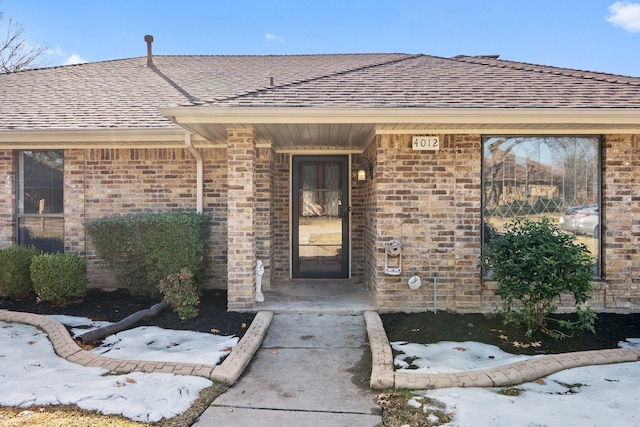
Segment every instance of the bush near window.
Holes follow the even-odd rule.
[[[77,255],[69,254],[56,253],[54,254],[43,254],[33,257],[30,269],[34,289],[38,300],[50,302],[56,305],[67,305],[82,299],[85,295],[87,282],[86,273],[86,264],[85,259]]]
[[[87,223],[86,229],[94,245],[97,254],[114,273],[118,281],[133,294],[155,296],[161,296],[158,287],[161,281],[185,268],[194,274],[193,281],[199,288],[204,283],[208,259],[207,259],[211,219],[207,216],[195,213],[154,213],[101,218]]]
[[[37,249],[30,247],[26,247],[14,245],[0,250],[0,297],[20,299],[25,299],[31,297],[33,293],[33,286],[30,274],[30,267],[33,257],[41,253]]]
[[[164,299],[173,309],[178,315],[182,319],[192,318],[198,315],[197,305],[199,304],[198,289],[193,280],[193,275],[188,269],[184,268],[177,273],[170,275],[159,283],[159,291],[164,295]]]
[[[481,263],[483,267],[489,269],[493,278],[498,282],[498,289],[494,292],[502,298],[503,308],[496,310],[504,316],[504,323],[525,323],[529,338],[534,330],[539,330],[555,338],[570,337],[574,330],[588,330],[595,333],[594,326],[596,315],[592,308],[581,306],[591,297],[587,294],[592,290],[592,260],[586,245],[575,243],[575,236],[563,232],[548,217],[537,221],[522,218],[514,220],[507,224],[505,232],[497,234],[492,240],[485,244]],[[564,293],[572,294],[576,304],[577,321],[573,322],[554,319],[548,315],[557,311],[557,302]]]

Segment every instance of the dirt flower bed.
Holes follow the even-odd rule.
[[[34,299],[17,301],[17,300],[0,299],[0,309],[4,309],[41,314],[57,314],[86,317],[96,321],[104,321],[117,322],[139,310],[146,309],[159,302],[159,299],[132,295],[126,291],[120,290],[108,292],[97,290],[89,290],[82,301],[63,307],[56,306],[45,302],[36,303]],[[254,313],[227,312],[227,294],[225,290],[206,290],[200,299],[198,317],[182,320],[170,308],[166,309],[157,316],[146,319],[136,326],[156,326],[168,329],[187,330],[209,333],[213,332],[218,335],[234,335],[241,338],[255,317]]]
[[[464,314],[439,311],[435,313],[431,312],[417,313],[398,313],[382,314],[381,318],[390,342],[399,341],[407,341],[413,343],[426,344],[447,341],[461,342],[474,341],[497,346],[507,353],[532,355],[541,354],[551,354],[612,348],[617,348],[619,342],[629,338],[640,338],[640,313],[626,314],[600,313],[595,325],[596,333],[578,331],[570,338],[557,340],[540,333],[535,333],[529,338],[525,336],[526,328],[512,325],[504,325],[501,317],[488,317],[483,314]],[[574,315],[557,315],[556,318],[572,319]]]

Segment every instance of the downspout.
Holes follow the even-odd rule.
[[[196,192],[197,193],[196,210],[199,214],[203,213],[203,159],[201,153],[193,147],[191,139],[191,134],[187,133],[185,136],[185,143],[186,147],[196,160],[197,164],[197,174],[196,181],[197,185]]]

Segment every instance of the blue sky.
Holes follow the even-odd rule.
[[[0,0],[0,10],[5,11],[4,25],[9,17],[23,25],[25,38],[30,44],[44,43],[51,49],[44,60],[50,65],[128,58],[146,55],[145,33],[154,35],[154,54],[180,55],[291,54],[384,52],[420,53],[439,56],[499,54],[502,59],[635,76],[640,76],[640,1],[590,0],[329,0],[318,1],[294,0],[251,1],[247,0],[100,0]]]

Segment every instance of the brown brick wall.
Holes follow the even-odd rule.
[[[228,263],[227,267],[228,279],[228,309],[233,310],[240,310],[253,308],[255,301],[255,268],[257,246],[256,241],[257,220],[256,209],[256,171],[257,155],[253,130],[228,130],[228,207],[227,229]]]
[[[477,264],[480,253],[481,195],[481,135],[441,135],[441,149],[437,152],[412,151],[410,135],[378,135],[364,154],[352,156],[352,275],[355,280],[364,280],[372,292],[381,311],[420,311],[433,309],[434,276],[437,272],[437,308],[461,311],[488,311],[499,302],[492,292],[496,284],[481,279]],[[230,131],[229,138],[230,148],[200,149],[204,159],[204,213],[213,218],[210,280],[207,286],[215,288],[231,288],[231,306],[238,309],[253,307],[255,259],[260,258],[266,264],[263,285],[267,289],[272,280],[287,280],[289,276],[290,154],[276,153],[267,147],[256,148],[251,131]],[[65,150],[65,251],[87,255],[91,287],[116,287],[109,272],[102,268],[84,234],[84,221],[106,216],[143,212],[196,211],[196,161],[186,149],[121,149]],[[640,181],[640,135],[607,135],[603,137],[602,158],[603,225],[602,236],[603,281],[596,281],[592,303],[598,309],[612,311],[635,309],[640,301]],[[15,242],[15,156],[13,150],[0,150],[0,248]],[[394,237],[403,243],[403,275],[395,276],[384,275],[384,242]],[[355,176],[361,157],[374,161],[374,175],[364,183],[357,183]],[[407,285],[413,266],[417,268],[424,284],[418,291],[411,291]],[[563,299],[563,305],[570,306],[570,299]]]
[[[356,244],[354,248],[354,260],[362,265],[362,273],[363,279],[372,296],[377,299],[377,282],[378,278],[377,257],[377,231],[376,226],[377,204],[374,190],[376,183],[376,162],[377,144],[372,142],[363,154],[354,158],[354,165],[357,173],[358,167],[364,166],[366,170],[369,162],[374,169],[366,171],[368,176],[366,183],[358,183],[354,180],[353,190],[354,232],[356,242],[360,241],[361,248]]]
[[[477,135],[440,135],[442,146],[439,152],[413,152],[410,147],[411,136],[397,135],[378,135],[377,140],[377,162],[374,187],[377,191],[374,204],[378,215],[373,217],[377,250],[375,271],[367,270],[367,278],[374,281],[380,311],[417,311],[433,309],[434,274],[437,273],[437,308],[466,312],[489,311],[499,305],[499,299],[493,294],[496,284],[482,279],[477,265],[481,248],[481,167],[481,137]],[[603,280],[595,280],[591,303],[597,310],[618,311],[637,309],[640,299],[640,182],[638,172],[640,165],[640,135],[606,135],[603,139],[602,163],[603,223],[602,244]],[[384,242],[395,237],[403,243],[403,274],[399,276],[384,275]],[[417,267],[424,286],[412,292],[406,284],[413,267]],[[572,299],[564,296],[559,309],[571,309]]]
[[[376,239],[377,305],[383,311],[422,311],[432,309],[434,304],[434,279],[437,274],[437,305],[439,309],[453,309],[463,311],[479,311],[481,304],[481,284],[477,265],[480,247],[481,196],[480,189],[480,137],[476,135],[440,135],[441,147],[439,151],[412,151],[411,146],[411,135],[378,135],[377,140],[376,183]],[[391,239],[397,239],[403,244],[403,272],[399,277],[384,274],[384,243]],[[415,267],[424,283],[416,292],[409,289],[407,283]]]
[[[15,165],[14,152],[11,150],[0,150],[0,248],[4,248],[12,245],[16,242],[15,231],[16,224],[15,215],[16,208],[15,205]]]
[[[210,247],[211,260],[210,277],[210,287],[216,289],[227,289],[227,243],[226,239],[227,221],[227,149],[216,148],[209,150],[202,149],[204,172],[204,214],[210,215],[212,219],[212,225]]]
[[[638,303],[640,280],[640,177],[640,135],[606,135],[603,139],[603,207],[601,211],[603,228],[602,233],[603,245],[602,243],[603,275],[605,281],[596,284],[597,292],[594,298],[602,302],[603,309],[610,311],[624,310],[630,307],[629,301]]]
[[[78,252],[82,251],[84,235],[80,219],[82,215],[88,221],[102,217],[136,213],[196,211],[196,160],[186,149],[95,149],[91,150],[65,150],[65,244],[68,249],[77,244]],[[222,149],[202,150],[204,169],[204,214],[212,216],[211,263],[207,288],[226,288],[226,150]],[[88,274],[91,287],[117,287],[112,274],[106,270],[89,245],[87,249]],[[85,185],[81,191],[81,182]]]
[[[273,240],[272,246],[273,268],[273,280],[288,280],[290,276],[290,224],[289,220],[290,204],[289,200],[290,196],[290,165],[291,155],[279,153],[274,155],[273,170],[273,220],[274,230],[272,230]]]
[[[369,175],[366,183],[357,183],[357,170],[361,166],[360,161],[361,157],[353,155],[351,161],[351,199],[350,203],[351,211],[350,215],[351,237],[351,276],[354,282],[365,282],[364,246],[365,226],[365,219],[368,214],[367,198],[370,186],[371,178]]]
[[[71,253],[84,255],[86,250],[84,225],[85,221],[85,191],[86,187],[85,180],[85,150],[65,150],[64,155],[64,236],[65,236],[64,247],[65,253]]]

